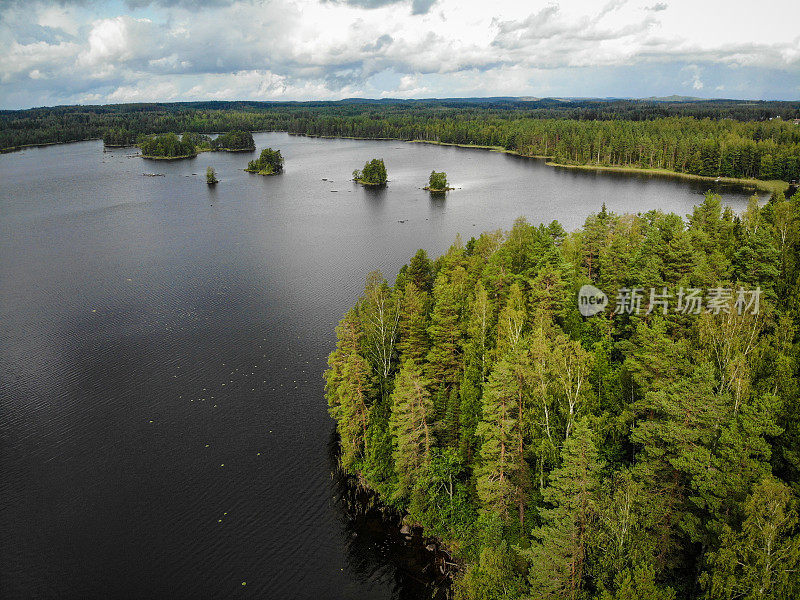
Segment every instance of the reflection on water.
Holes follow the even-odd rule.
[[[396,512],[376,505],[376,499],[373,495],[357,489],[355,478],[344,476],[337,466],[338,456],[338,438],[331,434],[329,446],[333,493],[338,507],[341,512],[341,528],[348,552],[350,572],[356,577],[365,582],[373,581],[376,573],[384,573],[393,580],[393,595],[400,600],[416,600],[422,598],[434,600],[444,600],[449,597],[450,578],[441,572],[442,556],[426,548],[427,541],[423,538],[419,529],[415,529],[411,535],[405,537],[401,532],[402,516]]]

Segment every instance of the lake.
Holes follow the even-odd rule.
[[[360,294],[367,272],[380,268],[391,280],[419,247],[437,257],[461,234],[464,240],[485,230],[508,228],[519,215],[536,224],[557,219],[570,231],[604,203],[614,212],[641,212],[656,208],[686,215],[710,185],[704,182],[551,168],[538,161],[485,151],[400,142],[318,139],[263,132],[254,136],[258,147],[280,148],[287,162],[283,176],[263,177],[241,171],[254,154],[205,153],[190,161],[143,161],[132,148],[104,152],[100,141],[31,149],[0,157],[0,596],[5,599],[208,598],[388,599],[421,597],[420,585],[398,565],[404,551],[373,526],[350,521],[340,505],[330,445],[333,424],[327,414],[322,373],[335,342],[334,325]],[[372,157],[385,158],[390,181],[386,189],[367,189],[347,180]],[[421,189],[431,170],[445,171],[456,190],[437,200]],[[728,204],[744,210],[749,193],[730,187],[719,190]],[[212,164],[221,182],[212,189],[205,184],[205,169]]]

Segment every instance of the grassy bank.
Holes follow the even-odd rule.
[[[713,177],[677,172],[664,169],[654,169],[631,167],[588,165],[577,165],[563,164],[549,161],[545,164],[549,166],[576,169],[604,171],[637,174],[666,176],[712,182],[717,183],[733,184],[764,191],[770,193],[779,192],[784,193],[791,186],[788,182],[777,180],[767,180],[721,177]]]
[[[267,169],[258,170],[252,169],[244,169],[245,172],[251,173],[264,176],[271,176],[279,173],[269,166]]]
[[[664,169],[653,169],[633,167],[565,164],[553,162],[551,156],[533,155],[522,154],[516,151],[511,151],[499,146],[492,146],[450,143],[422,140],[411,140],[410,143],[419,143],[489,150],[493,152],[499,152],[528,158],[545,159],[548,166],[578,169],[617,172],[623,173],[667,176],[705,181],[738,185],[748,188],[753,188],[769,193],[780,192],[785,193],[790,186],[789,182],[777,180],[765,180],[724,177],[713,177],[677,172]]]
[[[499,146],[492,146],[472,144],[464,144],[441,142],[437,141],[421,140],[409,140],[408,143],[416,143],[458,147],[463,148],[481,149],[494,152],[498,152],[528,158],[547,159],[551,158],[550,156],[540,155],[526,155],[513,150],[507,150],[506,148]]]

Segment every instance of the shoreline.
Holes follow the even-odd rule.
[[[443,142],[423,140],[408,140],[407,143],[417,143],[485,150],[527,158],[545,160],[546,165],[552,167],[617,172],[631,174],[639,174],[665,176],[736,185],[746,188],[752,188],[771,193],[777,191],[784,193],[793,186],[788,182],[780,180],[763,180],[747,178],[741,178],[705,176],[662,169],[616,166],[588,165],[573,165],[554,162],[552,156],[523,154],[517,151],[509,150],[499,146],[492,146]]]
[[[102,141],[102,137],[95,137],[93,138],[89,138],[77,140],[65,141],[46,142],[29,144],[25,144],[18,146],[13,146],[2,148],[0,148],[0,154],[3,154],[21,151],[26,149],[52,146],[56,145],[60,145],[90,141]]]
[[[489,150],[487,151],[502,153],[525,158],[542,159],[550,159],[553,157],[546,155],[532,155],[524,154],[514,150],[508,150],[501,146],[495,146],[471,144],[464,144],[425,140],[416,139],[412,140],[399,140],[408,143],[430,144],[432,145],[447,146],[470,149]]]
[[[282,171],[275,171],[273,170],[269,172],[265,171],[267,170],[262,170],[258,171],[250,169],[243,169],[243,171],[248,173],[253,174],[264,176],[274,176],[282,173]]]
[[[408,574],[414,573],[414,579],[432,593],[433,598],[444,600],[449,597],[454,580],[463,569],[463,565],[456,555],[456,551],[453,544],[436,536],[427,535],[422,525],[411,520],[406,512],[396,508],[385,502],[378,492],[369,487],[358,474],[345,471],[338,464],[334,469],[333,476],[339,487],[339,499],[348,517],[351,521],[372,516],[378,519],[382,530],[387,537],[400,546],[414,549],[418,554],[423,556],[424,567],[415,569],[409,565]]]
[[[629,174],[638,174],[664,176],[710,182],[737,185],[747,188],[753,188],[768,192],[786,192],[792,185],[788,182],[777,180],[765,180],[741,178],[705,176],[662,169],[615,166],[589,165],[574,165],[558,163],[547,160],[546,165],[551,167],[624,173]]]
[[[285,133],[291,136],[328,139],[348,139],[366,141],[392,141],[425,144],[492,151],[527,158],[545,160],[546,165],[552,167],[624,173],[664,176],[736,185],[769,193],[780,192],[784,193],[793,187],[789,182],[778,180],[765,180],[740,178],[704,176],[661,169],[618,166],[586,165],[572,165],[553,162],[553,156],[525,154],[499,146],[451,143],[432,140],[389,138],[321,135],[275,130],[255,130],[250,133]],[[103,138],[89,138],[85,140],[76,140],[64,142],[49,142],[12,147],[0,149],[0,154],[10,153],[24,149],[97,140]],[[141,155],[141,157],[153,160],[176,160],[195,157],[197,156],[165,157],[154,157]],[[234,152],[250,152],[250,150],[222,150]],[[371,184],[360,182],[364,185],[384,185],[382,184]]]

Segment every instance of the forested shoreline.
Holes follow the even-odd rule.
[[[800,359],[800,194],[788,200],[778,193],[762,208],[754,196],[744,214],[737,215],[711,193],[687,218],[655,211],[639,215],[617,215],[603,210],[588,217],[582,230],[567,234],[557,222],[536,226],[519,219],[509,232],[488,232],[463,244],[460,240],[435,261],[419,250],[392,285],[379,273],[369,274],[363,296],[341,321],[326,377],[326,396],[340,436],[342,469],[451,548],[463,568],[454,587],[458,598],[487,600],[529,597],[558,600],[789,599],[800,595],[798,366]],[[576,292],[589,282],[607,293],[612,308],[594,317],[580,316]],[[640,312],[613,304],[636,287],[645,290]],[[757,310],[740,310],[736,290],[759,290]],[[685,290],[701,290],[702,311],[680,309]],[[674,310],[655,301],[649,292],[672,299]]]
[[[181,131],[199,133],[239,130],[248,131],[270,130],[309,135],[422,141],[491,147],[528,156],[545,156],[560,164],[651,169],[704,176],[791,182],[800,178],[800,126],[793,121],[800,118],[800,103],[719,101],[689,102],[621,101],[522,101],[518,99],[485,99],[481,100],[388,102],[368,101],[297,103],[201,103],[64,107],[0,112],[0,148],[7,150],[33,144],[72,141],[106,136],[114,145],[131,143],[136,135]]]

